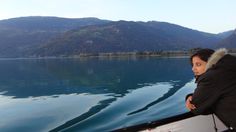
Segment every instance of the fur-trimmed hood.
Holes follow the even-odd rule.
[[[207,64],[206,65],[206,70],[207,70],[217,63],[219,60],[227,54],[228,54],[228,53],[227,49],[223,48],[216,50],[211,56],[208,60]]]

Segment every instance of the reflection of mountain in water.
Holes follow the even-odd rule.
[[[79,94],[83,93],[92,94],[104,94],[111,97],[110,99],[100,101],[97,105],[92,107],[85,113],[81,115],[54,129],[56,131],[71,127],[70,129],[75,130],[81,127],[80,122],[84,121],[88,119],[103,110],[119,98],[124,96],[131,91],[140,88],[149,84],[154,84],[158,82],[167,82],[174,86],[166,93],[152,102],[145,104],[138,109],[127,114],[132,115],[146,110],[157,103],[162,101],[171,96],[188,82],[192,79],[191,69],[188,62],[188,59],[180,58],[181,59],[173,58],[152,58],[130,59],[127,58],[122,60],[118,59],[111,59],[113,60],[106,59],[102,60],[96,59],[81,60],[77,59],[58,59],[36,60],[30,60],[0,61],[0,73],[1,71],[0,80],[0,92],[4,92],[3,95],[8,96],[12,96],[15,98],[21,98],[45,96],[51,96],[63,94],[70,94],[74,93]]]
[[[94,59],[81,61],[76,59],[34,60],[22,60],[0,61],[0,87],[0,92],[5,92],[4,95],[9,96],[13,96],[16,98],[21,98],[56,95],[61,94],[82,93],[97,94],[112,93],[113,95],[122,96],[130,90],[141,86],[139,84],[163,82],[177,81],[175,85],[183,85],[190,80],[191,76],[190,68],[188,65],[187,59],[161,59],[149,58],[151,59],[129,60],[102,60]]]

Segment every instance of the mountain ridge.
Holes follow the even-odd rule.
[[[118,21],[102,20],[94,17],[86,18],[70,18],[50,17],[33,16],[29,17],[24,17],[0,20],[0,57],[18,57],[41,56],[49,56],[72,55],[83,53],[120,52],[145,51],[172,50],[186,50],[198,47],[215,48],[217,43],[218,43],[224,38],[228,37],[226,33],[222,34],[214,34],[203,32],[178,25],[165,22],[151,21],[146,22],[124,21]]]
[[[184,50],[193,48],[201,46],[210,47],[219,40],[215,35],[205,33],[196,31],[181,27],[182,26],[177,27],[173,25],[161,22],[149,23],[126,21],[119,21],[115,22],[111,22],[106,24],[95,26],[97,25],[87,26],[77,30],[72,30],[66,33],[64,36],[57,38],[57,40],[51,42],[39,48],[38,53],[36,53],[36,56],[48,56],[69,55],[73,55],[83,53],[90,53],[113,52],[138,52],[147,51],[170,50]],[[167,27],[173,26],[177,29],[171,28],[172,29],[163,28],[163,24],[169,26]],[[44,53],[46,54],[39,54]],[[206,45],[205,44],[210,44]]]
[[[20,57],[25,56],[25,52],[39,45],[43,44],[60,35],[67,31],[71,30],[76,28],[77,29],[87,25],[101,24],[109,22],[108,20],[102,20],[95,18],[84,18],[72,19],[68,18],[50,17],[39,17],[33,16],[31,17],[24,17],[14,18],[3,20],[0,21],[0,57]]]
[[[232,31],[231,35],[227,37],[220,41],[217,45],[219,47],[223,47],[231,49],[232,48],[236,48],[236,29]]]

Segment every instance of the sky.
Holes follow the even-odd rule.
[[[236,0],[0,0],[0,20],[18,17],[33,16],[53,16],[69,18],[73,18],[96,17],[102,19],[117,21],[119,20],[134,21],[156,21],[167,22],[175,24],[196,30],[211,33],[218,33],[226,31],[236,29]]]

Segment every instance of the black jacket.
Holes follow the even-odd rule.
[[[230,126],[234,128],[236,128],[236,57],[228,54],[227,55],[226,50],[221,49],[217,51],[209,58],[207,65],[207,69],[206,72],[199,77],[196,81],[197,83],[197,87],[194,92],[193,95],[192,103],[196,106],[196,109],[192,110],[193,113],[198,114],[209,114],[209,112],[211,112],[215,113],[218,117],[220,119],[229,127]]]

